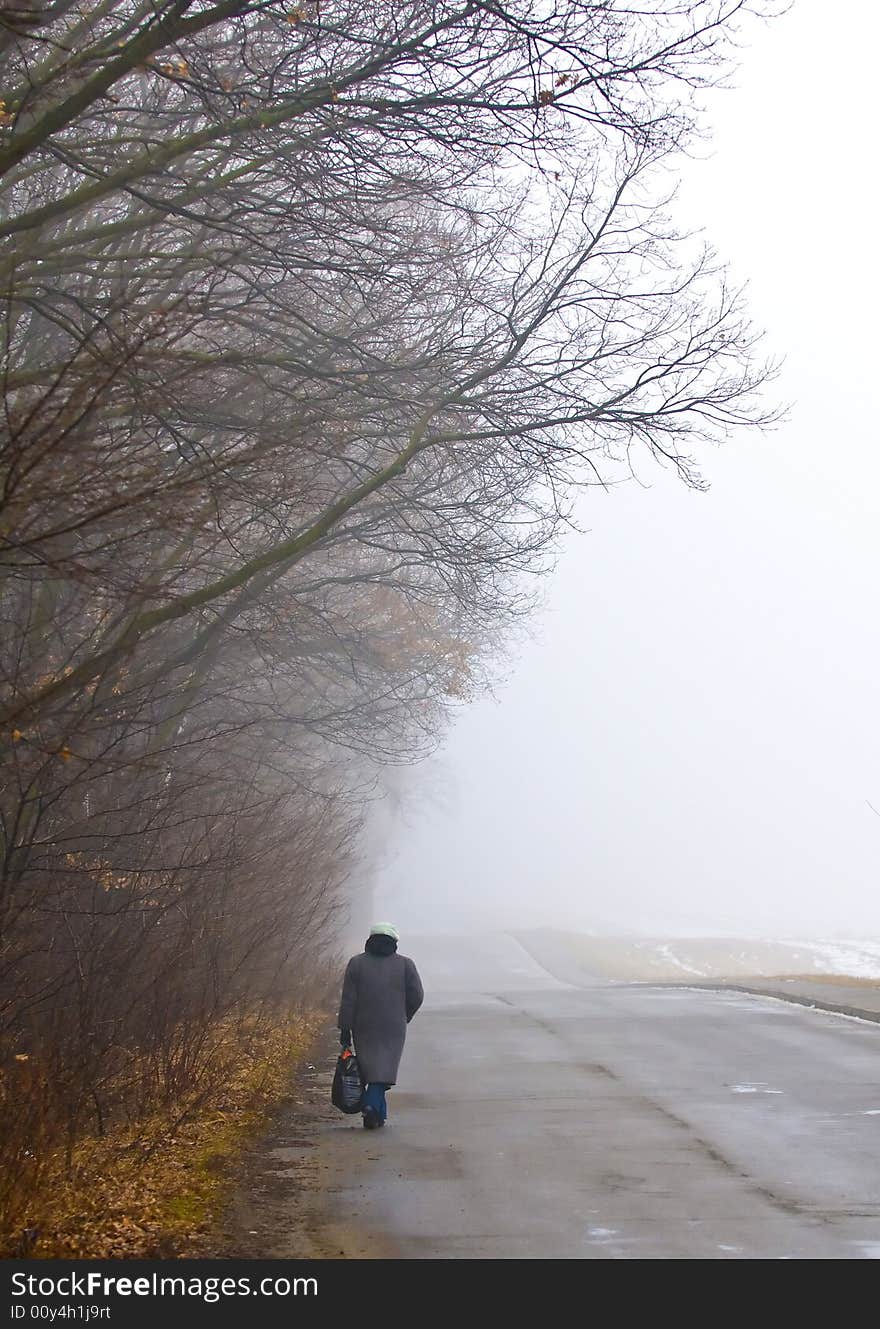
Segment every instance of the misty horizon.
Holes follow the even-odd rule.
[[[813,72],[824,55],[817,3],[802,3],[777,23],[753,33],[731,88],[710,97],[711,138],[684,170],[677,212],[683,226],[700,227],[738,281],[748,277],[750,313],[766,331],[765,350],[785,361],[768,395],[791,405],[786,421],[761,437],[734,436],[722,449],[700,448],[695,457],[709,492],[694,492],[644,458],[634,479],[580,496],[575,517],[583,532],[567,535],[530,639],[518,649],[494,695],[463,707],[439,753],[409,777],[419,791],[388,839],[376,880],[376,906],[415,929],[538,925],[660,933],[861,935],[880,932],[880,817],[880,766],[876,754],[876,669],[880,653],[875,570],[880,558],[880,458],[870,396],[876,338],[872,310],[880,296],[875,266],[865,263],[858,237],[874,206],[874,179],[860,169],[871,147],[869,40],[860,44],[845,106],[817,102]],[[816,202],[817,184],[846,200],[844,226],[854,237],[828,257],[827,214]],[[860,12],[867,38],[877,17]]]

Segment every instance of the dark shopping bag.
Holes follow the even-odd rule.
[[[332,1105],[345,1114],[352,1114],[360,1111],[363,1093],[363,1086],[356,1055],[349,1049],[344,1049],[337,1061],[332,1087],[331,1096]]]

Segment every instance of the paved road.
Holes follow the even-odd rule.
[[[430,1002],[412,1027],[400,1084],[390,1093],[391,1121],[386,1131],[370,1133],[343,1118],[325,1118],[318,1131],[321,1191],[308,1220],[317,1231],[315,1253],[352,1256],[395,1255],[410,1258],[880,1258],[880,1027],[739,993],[619,986],[574,987],[551,977],[510,938],[491,943],[451,943],[411,950],[423,969]]]

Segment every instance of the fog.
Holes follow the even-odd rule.
[[[693,492],[645,461],[635,482],[586,494],[577,511],[583,533],[568,536],[541,612],[494,695],[462,708],[441,753],[407,779],[417,796],[390,830],[373,907],[410,929],[537,925],[666,933],[855,934],[880,933],[880,820],[868,803],[880,808],[877,581],[880,570],[880,461],[872,387],[876,382],[878,279],[873,245],[876,223],[874,57],[880,25],[871,6],[850,1],[833,11],[848,40],[845,78],[828,79],[829,13],[819,0],[801,0],[785,18],[755,33],[730,90],[711,95],[712,143],[683,172],[677,215],[688,225],[700,225],[740,280],[749,280],[751,313],[786,364],[771,392],[793,404],[786,422],[769,435],[740,438],[698,457],[710,492]]]

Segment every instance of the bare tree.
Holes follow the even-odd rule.
[[[449,703],[479,689],[504,630],[531,605],[526,574],[546,569],[576,488],[612,482],[646,456],[699,484],[693,456],[702,442],[769,418],[759,399],[766,373],[739,301],[710,257],[665,221],[662,190],[669,160],[696,130],[699,90],[723,76],[745,7],[736,0],[652,0],[636,14],[619,4],[382,0],[367,13],[349,4],[110,0],[83,10],[64,3],[7,11],[0,27],[0,236],[4,409],[0,456],[0,609],[4,790],[0,800],[0,1035],[7,1058],[27,1044],[52,1071],[54,1113],[70,1139],[193,1079],[211,1022],[287,991],[340,905],[377,762],[408,762],[435,743]]]

